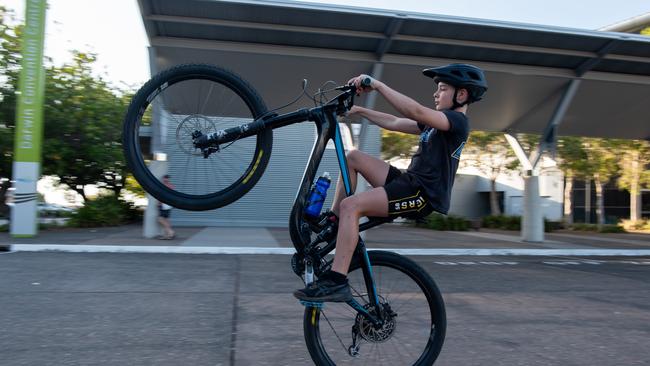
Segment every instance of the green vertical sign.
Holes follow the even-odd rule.
[[[46,4],[46,0],[26,0],[25,23],[22,48],[22,57],[16,113],[16,128],[14,146],[13,182],[14,186],[13,198],[14,204],[11,217],[11,232],[13,236],[32,236],[37,234],[37,198],[36,185],[40,175],[41,150],[43,130],[43,107],[45,76],[43,65],[43,58]]]

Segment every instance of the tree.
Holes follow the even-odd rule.
[[[120,141],[121,123],[128,104],[129,95],[120,95],[109,87],[105,81],[91,75],[91,65],[96,59],[94,55],[80,52],[73,52],[74,58],[73,62],[59,67],[50,67],[47,71],[46,80],[46,92],[44,114],[45,126],[44,165],[43,174],[59,176],[61,182],[77,192],[85,199],[84,186],[91,184],[114,191],[118,197],[126,179],[125,164]]]
[[[499,176],[516,168],[519,164],[518,160],[502,134],[496,133],[477,131],[471,131],[468,142],[464,149],[463,160],[463,164],[477,169],[490,180],[490,205],[491,215],[502,215],[496,191],[496,181]]]
[[[618,188],[628,190],[630,194],[630,220],[636,221],[641,219],[641,189],[645,186],[650,186],[650,171],[646,168],[650,163],[650,143],[647,141],[632,140],[628,141],[618,141],[618,154],[620,158],[618,162],[620,170],[620,176],[617,181]]]
[[[113,88],[100,77],[92,76],[91,67],[96,59],[94,55],[80,52],[73,52],[73,61],[60,67],[46,66],[45,95],[44,103],[43,175],[57,175],[60,181],[84,196],[83,187],[88,184],[95,184],[102,188],[112,189],[118,196],[124,184],[125,176],[125,164],[121,149],[120,126],[130,97],[128,93]],[[14,26],[9,24],[13,17],[12,12],[0,6],[0,215],[9,211],[5,203],[5,194],[10,185],[13,156],[13,143],[16,114],[16,92],[20,70],[22,25]]]
[[[569,225],[573,223],[572,201],[572,192],[575,179],[584,179],[589,175],[588,166],[587,153],[583,145],[582,138],[565,136],[558,139],[558,166],[562,171],[565,177],[564,196],[564,215],[565,223]]]
[[[604,186],[618,173],[617,154],[616,142],[612,140],[593,138],[584,138],[583,143],[587,152],[588,168],[594,180],[596,190],[597,216],[597,222],[599,226],[605,225],[604,202]]]
[[[13,152],[13,141],[14,135],[16,98],[15,91],[17,87],[21,59],[20,55],[22,26],[14,27],[8,24],[13,20],[13,13],[0,5],[0,216],[8,215],[9,209],[5,203],[7,190],[11,187],[10,181],[12,174]]]
[[[382,129],[381,133],[382,139],[382,158],[386,160],[398,157],[403,158],[407,158],[411,157],[419,142],[419,135],[410,134]]]

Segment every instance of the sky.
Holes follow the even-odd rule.
[[[95,71],[116,86],[123,88],[136,88],[149,78],[148,43],[138,5],[136,0],[48,0],[45,53],[58,65],[71,60],[70,50],[74,49],[85,52],[93,52],[99,56]],[[537,1],[511,0],[359,0],[305,0],[314,3],[323,3],[445,15],[585,29],[597,29],[650,11],[650,0],[619,0],[614,3],[610,0],[551,0]],[[24,0],[0,0],[0,4],[14,10],[19,21],[24,19]]]

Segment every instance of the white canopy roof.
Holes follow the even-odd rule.
[[[154,72],[181,63],[211,63],[233,70],[249,81],[261,94],[270,108],[285,104],[300,93],[302,79],[309,79],[311,93],[329,79],[341,83],[360,73],[370,73],[382,64],[380,80],[427,105],[432,105],[433,82],[421,74],[422,68],[456,62],[472,63],[485,69],[490,88],[483,101],[469,108],[473,129],[509,132],[543,133],[571,79],[582,80],[559,126],[558,134],[639,139],[650,139],[650,36],[533,25],[404,12],[280,1],[259,1],[139,0],[143,19],[152,50],[152,68]],[[391,113],[393,109],[378,97],[375,108]],[[304,100],[290,108],[309,106],[310,101]]]

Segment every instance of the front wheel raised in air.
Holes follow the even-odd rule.
[[[233,202],[248,192],[260,178],[268,163],[272,145],[272,130],[266,129],[254,136],[235,140],[218,147],[207,158],[193,146],[192,135],[197,131],[206,134],[249,123],[266,113],[266,106],[253,87],[232,72],[210,65],[179,65],[156,75],[139,90],[133,98],[126,115],[123,128],[123,147],[127,162],[135,178],[145,190],[157,199],[172,206],[188,210],[206,210],[218,208]],[[165,185],[162,181],[163,175],[169,175],[171,184]]]
[[[446,319],[444,303],[441,295],[433,279],[419,266],[411,260],[391,252],[371,251],[369,255],[374,280],[379,297],[380,307],[386,319],[382,327],[377,328],[345,303],[325,303],[323,308],[315,307],[306,307],[304,315],[304,333],[307,346],[312,359],[316,365],[405,365],[432,365],[439,354],[445,337]],[[350,268],[349,279],[352,293],[356,300],[367,309],[371,308],[368,298],[368,294],[359,261],[355,259]]]

